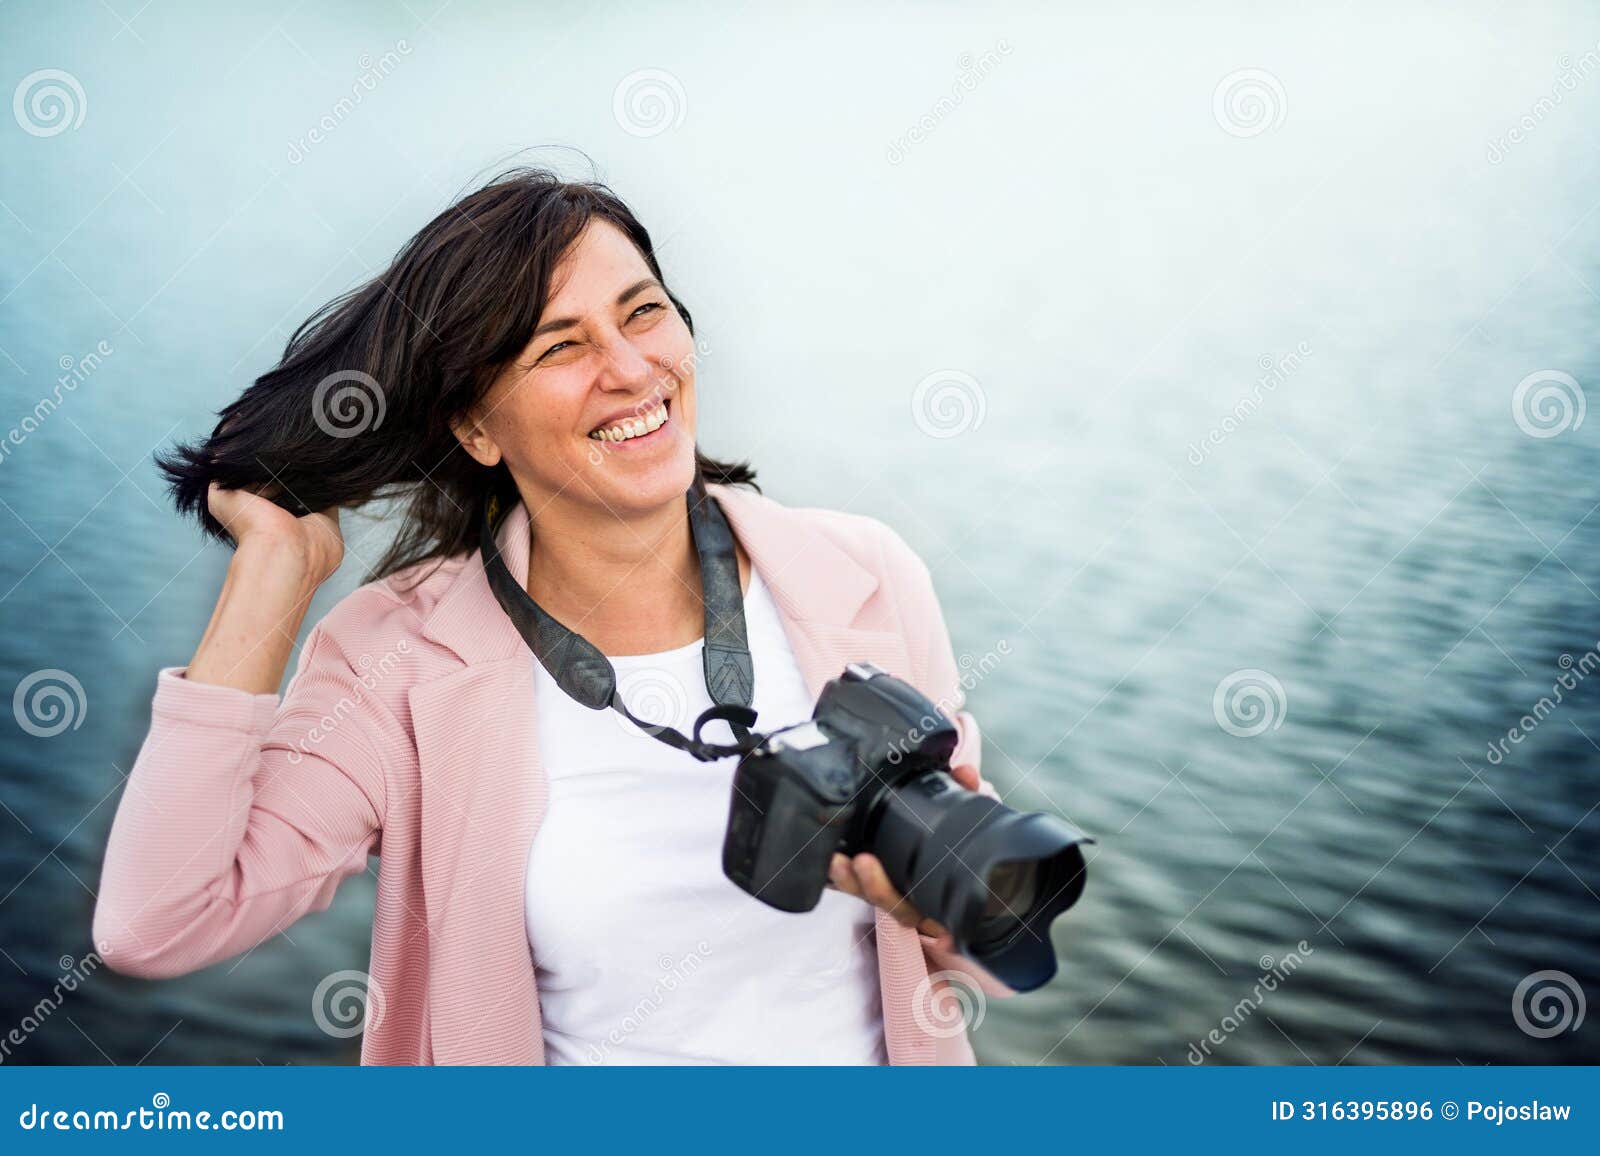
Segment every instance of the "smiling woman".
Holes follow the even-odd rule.
[[[584,631],[604,652],[615,646],[665,650],[692,640],[699,632],[698,564],[687,540],[683,501],[697,470],[694,438],[696,407],[694,340],[689,325],[634,239],[606,218],[594,218],[576,236],[552,275],[548,301],[527,345],[452,424],[452,432],[469,456],[485,469],[508,468],[547,548],[532,554],[529,592],[559,619],[585,621]],[[732,469],[724,466],[717,480],[733,480]],[[602,446],[618,458],[596,458]],[[616,590],[595,600],[595,590]]]
[[[699,453],[693,329],[688,312],[668,290],[646,231],[610,190],[521,169],[466,197],[419,232],[382,276],[327,307],[295,333],[281,363],[225,408],[211,437],[161,457],[179,506],[236,549],[210,624],[189,665],[159,670],[150,728],[115,817],[94,919],[95,943],[112,969],[155,978],[184,973],[246,950],[331,901],[336,886],[381,851],[363,1062],[973,1062],[962,1021],[951,1017],[952,977],[995,997],[1012,993],[895,889],[875,856],[834,854],[825,901],[801,917],[765,905],[723,876],[719,855],[737,759],[698,760],[653,740],[659,727],[682,727],[712,705],[708,672],[730,608],[747,630],[754,711],[765,727],[800,721],[845,662],[872,663],[909,681],[951,714],[958,736],[951,772],[966,789],[994,793],[978,774],[979,741],[927,568],[888,526],[857,514],[786,507],[753,491],[752,469]],[[545,614],[626,670],[627,716],[585,708],[543,664],[549,656],[509,621],[484,562],[490,553]],[[313,626],[283,698],[277,693],[310,598],[343,560],[338,510],[400,493],[409,497],[396,542],[364,584]],[[714,569],[701,570],[710,532],[726,535]],[[666,717],[650,708],[652,688],[666,692]]]
[[[567,182],[545,169],[518,169],[504,174],[442,213],[410,240],[384,273],[326,306],[297,329],[280,362],[222,410],[212,437],[159,457],[181,512],[199,514],[207,531],[224,539],[229,533],[207,505],[207,486],[262,492],[297,514],[358,505],[398,490],[409,500],[399,537],[366,577],[370,579],[477,547],[478,519],[473,515],[487,487],[509,501],[518,498],[511,471],[462,450],[455,431],[474,410],[504,435],[514,421],[543,431],[557,421],[581,416],[563,408],[578,400],[597,421],[631,414],[618,397],[647,390],[646,381],[693,387],[693,320],[686,306],[667,290],[648,232],[621,200],[601,184]],[[538,479],[598,480],[590,444],[545,446],[540,439],[533,452],[557,456],[537,466]],[[734,484],[754,481],[751,467],[695,455],[707,481]],[[496,408],[537,381],[537,399],[495,422]],[[678,447],[693,450],[691,396]],[[596,398],[577,397],[585,380],[596,382]],[[686,488],[691,463],[680,459],[675,466]]]

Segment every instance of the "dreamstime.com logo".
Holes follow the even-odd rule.
[[[647,68],[629,73],[620,80],[613,94],[613,113],[617,124],[632,136],[643,138],[655,137],[682,124],[686,115],[687,97],[683,84],[674,74],[663,69]]]
[[[313,1018],[319,1029],[333,1038],[350,1038],[377,1027],[383,1018],[385,1010],[384,992],[376,980],[366,971],[347,969],[328,974],[316,987],[311,1002]]]
[[[1275,75],[1263,69],[1247,68],[1234,71],[1221,79],[1213,93],[1213,115],[1219,126],[1230,135],[1242,138],[1259,136],[1282,124],[1287,116],[1287,100],[1284,87]]]
[[[1559,370],[1545,369],[1530,374],[1520,381],[1513,391],[1511,405],[1513,418],[1520,430],[1530,437],[1546,439],[1580,428],[1586,415],[1586,399],[1583,389],[1572,375]]]
[[[362,54],[357,61],[360,72],[350,86],[349,95],[340,97],[324,115],[301,137],[289,143],[287,157],[290,164],[297,165],[303,161],[311,149],[329,137],[353,112],[362,102],[365,94],[375,91],[379,83],[397,68],[401,58],[409,56],[413,49],[405,39],[399,39],[392,49],[375,58],[370,54]]]
[[[986,1014],[986,998],[983,992],[969,987],[970,980],[962,972],[942,970],[928,974],[919,984],[913,997],[913,1013],[916,1024],[924,1034],[937,1039],[949,1039],[980,1026]]]
[[[665,952],[656,961],[661,974],[652,985],[650,991],[638,1000],[619,1025],[611,1029],[600,1043],[588,1046],[587,1059],[591,1064],[602,1065],[613,1048],[619,1047],[633,1034],[639,1031],[666,1003],[671,994],[694,977],[712,953],[711,945],[703,939],[696,943],[693,950],[677,957]]]
[[[1566,699],[1566,695],[1577,690],[1583,680],[1600,667],[1600,641],[1595,646],[1575,659],[1571,654],[1563,653],[1558,657],[1557,664],[1561,671],[1552,685],[1550,694],[1543,696],[1499,740],[1487,746],[1486,759],[1492,765],[1500,765],[1511,753],[1510,746],[1522,744]]]
[[[886,158],[891,166],[902,163],[912,148],[928,139],[944,120],[963,104],[967,93],[971,92],[998,67],[1000,59],[1013,53],[1013,46],[1002,37],[994,46],[975,56],[970,52],[962,52],[957,59],[958,70],[946,96],[942,96],[898,137],[891,141],[886,150]]]
[[[1008,640],[1001,638],[995,647],[977,658],[965,652],[958,657],[958,689],[951,695],[941,697],[935,704],[938,713],[924,715],[904,736],[890,745],[886,758],[891,765],[896,765],[922,743],[926,736],[939,726],[955,721],[956,715],[963,709],[967,693],[996,670],[1002,658],[1012,653]]]
[[[357,436],[381,425],[386,413],[386,401],[383,387],[370,375],[360,370],[340,370],[322,379],[315,388],[312,398],[313,419],[319,428],[330,437],[343,439]]]
[[[75,992],[90,976],[105,964],[98,952],[91,951],[80,960],[68,954],[60,957],[59,966],[62,973],[55,982],[50,992],[39,999],[4,1037],[0,1037],[0,1064],[9,1059],[14,1049],[22,1047],[27,1041],[66,1001],[67,996]]]
[[[670,671],[655,666],[630,671],[618,677],[617,690],[628,710],[645,723],[686,731],[690,729],[688,692],[682,681]],[[630,736],[637,736],[639,728],[619,711],[606,711],[621,729]]]
[[[15,447],[19,447],[34,433],[62,406],[66,394],[72,393],[103,365],[114,349],[108,341],[101,339],[93,349],[79,357],[62,354],[57,363],[62,372],[59,376],[50,394],[40,398],[31,411],[25,414],[11,429],[0,436],[0,465],[6,461]]]
[[[1187,459],[1192,466],[1201,466],[1212,449],[1219,446],[1248,421],[1261,409],[1264,401],[1263,394],[1273,392],[1293,374],[1314,351],[1307,341],[1300,341],[1292,352],[1275,359],[1270,355],[1262,354],[1257,363],[1262,372],[1248,393],[1238,399],[1231,411],[1223,416],[1217,425],[1210,428],[1202,438],[1189,444]]]
[[[955,369],[939,369],[919,380],[912,393],[911,408],[913,418],[919,430],[931,437],[942,439],[952,438],[980,427],[986,414],[987,402],[984,387],[971,375]]]
[[[1576,90],[1580,83],[1600,69],[1600,43],[1583,53],[1575,62],[1568,54],[1558,58],[1556,76],[1548,88],[1548,94],[1537,99],[1526,113],[1501,136],[1490,140],[1487,147],[1487,159],[1491,165],[1498,165],[1504,161],[1511,148],[1523,142],[1564,102],[1566,94]]]
[[[1215,722],[1228,734],[1242,738],[1253,738],[1280,727],[1287,715],[1288,704],[1286,692],[1280,681],[1269,672],[1257,669],[1241,669],[1228,674],[1217,685],[1213,694],[1212,707]]]
[[[694,378],[700,359],[710,353],[710,345],[703,339],[698,339],[691,351],[679,359],[663,356],[658,363],[665,376],[661,377],[651,392],[634,405],[632,415],[633,419],[642,419],[663,403],[671,400],[679,391],[682,384]],[[591,437],[588,458],[591,465],[600,466],[624,443]],[[680,408],[669,415],[669,420],[680,422],[685,421]]]
[[[401,665],[401,658],[411,653],[410,640],[401,638],[392,650],[375,659],[369,654],[361,654],[356,661],[356,692],[354,696],[344,695],[308,729],[304,737],[298,740],[286,758],[291,765],[297,765],[339,727],[367,701],[367,692],[372,691]]]
[[[13,94],[13,113],[17,124],[28,134],[37,137],[52,137],[81,126],[86,116],[87,100],[83,85],[71,74],[61,69],[42,69],[29,74],[18,85]]]
[[[1560,970],[1544,970],[1527,975],[1517,986],[1512,997],[1512,1015],[1519,1029],[1531,1037],[1542,1039],[1577,1031],[1582,1025],[1586,1012],[1585,993],[1575,977]]]
[[[13,711],[15,719],[21,729],[34,737],[51,738],[69,729],[78,730],[86,717],[87,703],[84,688],[77,678],[65,670],[49,668],[33,672],[19,682],[13,694]]]
[[[1315,949],[1303,938],[1280,958],[1264,955],[1258,960],[1261,972],[1251,991],[1241,998],[1199,1042],[1192,1044],[1186,1057],[1191,1065],[1201,1065],[1263,1006],[1268,995],[1274,992],[1300,968]]]
[[[171,1108],[171,1095],[159,1091],[151,1097],[151,1105],[121,1112],[108,1109],[56,1109],[32,1103],[18,1115],[19,1128],[31,1131],[275,1131],[285,1131],[284,1113],[277,1109],[226,1109],[219,1112]]]

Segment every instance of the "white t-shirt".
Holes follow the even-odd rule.
[[[704,763],[649,736],[613,709],[592,711],[566,696],[536,658],[534,662],[540,758],[549,780],[549,805],[527,860],[525,921],[536,969],[548,1064],[812,1063],[877,1065],[886,1062],[873,909],[861,899],[828,889],[811,913],[785,913],[769,907],[727,880],[720,864],[736,758]],[[636,717],[690,734],[697,715],[713,705],[705,686],[701,640],[672,651],[612,658],[623,700]],[[753,570],[744,608],[755,675],[756,728],[763,731],[809,718],[814,708],[768,589]],[[717,719],[701,732],[709,741],[732,742],[727,723]]]

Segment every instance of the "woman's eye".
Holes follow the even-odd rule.
[[[535,359],[533,365],[538,365],[554,354],[555,354],[575,344],[570,341],[563,341],[552,346]],[[629,320],[635,319],[653,311],[665,308],[660,302],[645,302],[635,309],[630,316]]]

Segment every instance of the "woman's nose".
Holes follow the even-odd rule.
[[[601,383],[602,388],[624,391],[637,389],[651,382],[654,369],[653,362],[641,349],[620,333],[604,346],[605,362]]]

